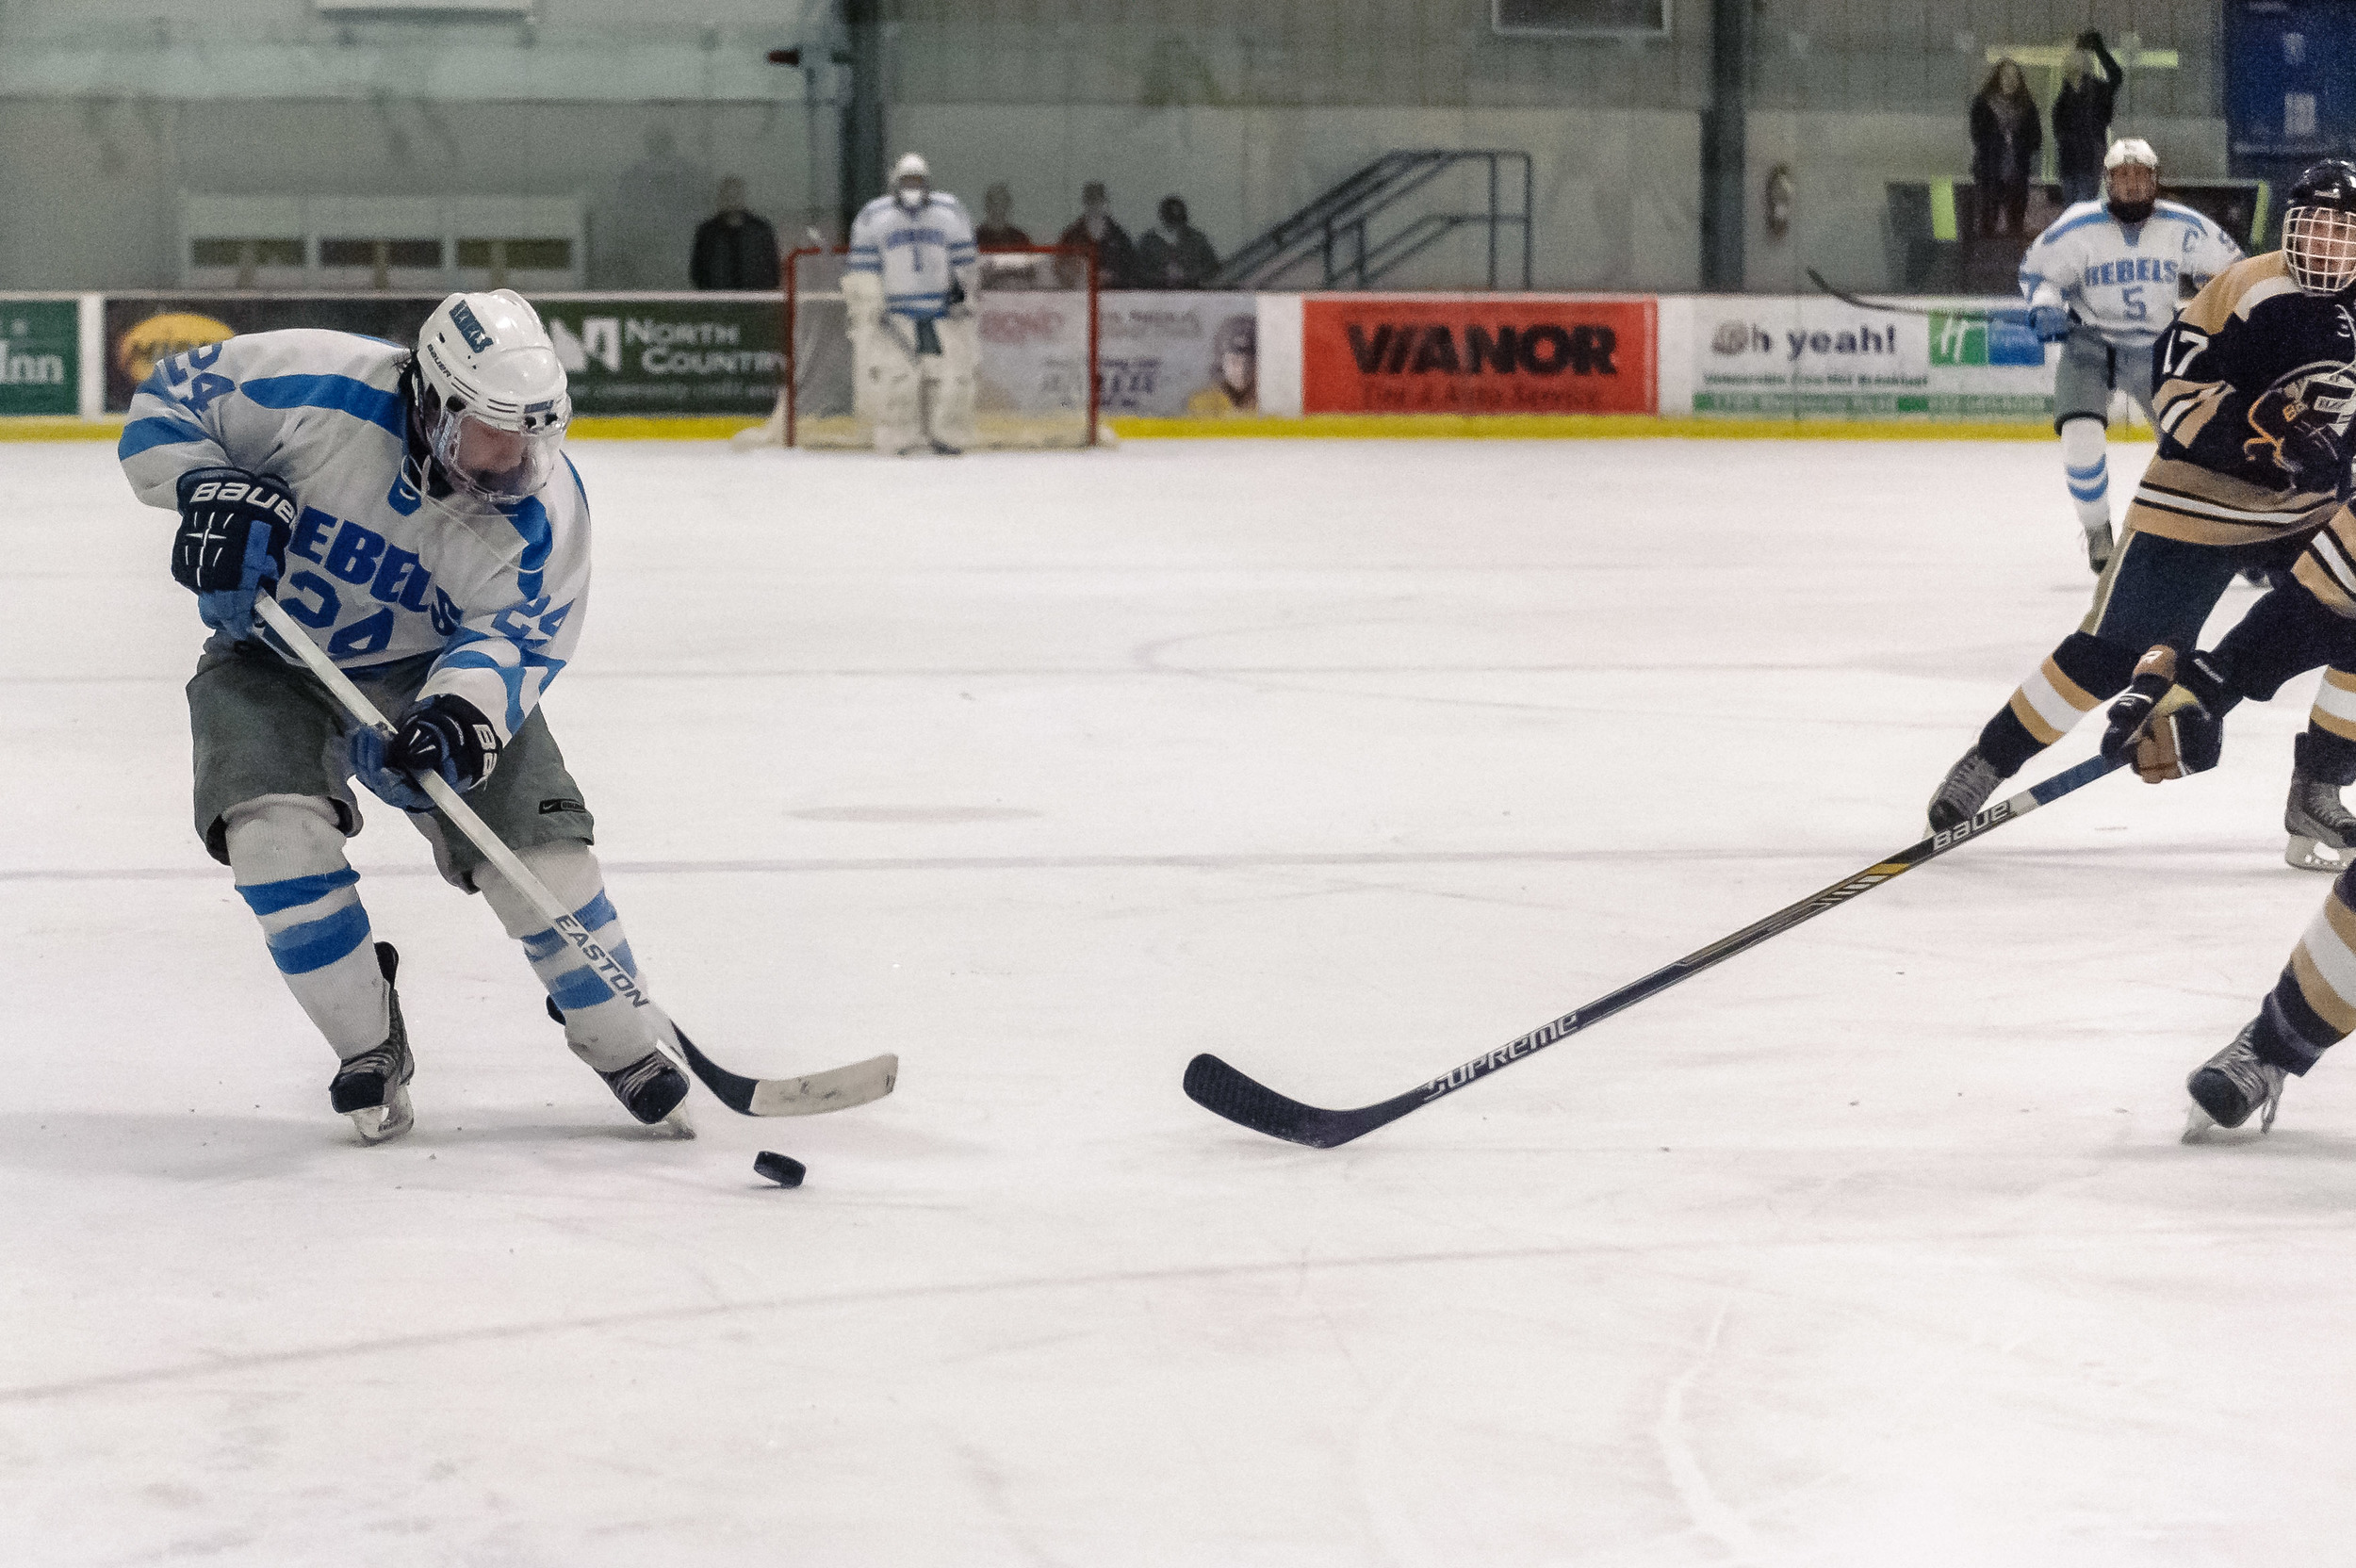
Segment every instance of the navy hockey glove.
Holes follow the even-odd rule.
[[[2228,689],[2222,671],[2210,654],[2196,652],[2180,667],[2175,648],[2160,644],[2140,659],[2129,689],[2107,710],[2108,727],[2102,742],[2102,755],[2108,760],[2128,762],[2144,781],[2156,783],[2215,768],[2221,755],[2223,719],[2240,698]]]
[[[434,696],[412,709],[389,740],[371,727],[354,731],[350,745],[354,776],[376,796],[407,812],[433,810],[433,803],[417,781],[416,776],[437,773],[452,789],[464,794],[492,774],[502,747],[495,729],[480,710],[462,698],[446,694]]]
[[[172,573],[175,580],[198,595],[203,622],[240,642],[254,637],[252,618],[255,596],[283,574],[286,548],[299,512],[290,491],[276,478],[230,467],[194,469],[181,476],[176,485],[180,520],[172,549]]]
[[[2054,304],[2033,305],[2028,314],[2028,325],[2040,342],[2051,343],[2064,340],[2070,335],[2071,325],[2067,308]]]
[[[2347,441],[2331,418],[2306,403],[2294,401],[2289,391],[2278,387],[2258,397],[2250,407],[2247,420],[2256,434],[2243,443],[2244,456],[2252,461],[2269,461],[2300,490],[2337,490],[2348,466]]]

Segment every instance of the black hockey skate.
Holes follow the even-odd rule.
[[[384,1042],[342,1062],[329,1087],[334,1110],[350,1115],[362,1142],[369,1144],[382,1143],[408,1132],[415,1122],[407,1086],[415,1072],[394,981],[400,957],[392,943],[378,941],[373,948],[387,988],[389,1029]]]
[[[635,1119],[647,1126],[665,1125],[675,1136],[693,1137],[695,1134],[682,1104],[691,1087],[687,1075],[659,1049],[611,1073],[592,1066]],[[560,1025],[564,1022],[564,1013],[552,999],[546,1000],[546,1011]],[[580,1048],[568,1041],[568,1047],[580,1055]]]
[[[638,1060],[617,1070],[598,1073],[628,1111],[641,1123],[649,1126],[668,1124],[677,1135],[693,1136],[693,1130],[680,1107],[689,1091],[690,1082],[686,1074],[659,1051],[651,1051]]]
[[[1935,834],[1967,822],[1977,813],[2004,777],[1973,746],[1952,766],[1929,802],[1926,814],[1930,831]]]
[[[2199,1141],[2211,1128],[2232,1129],[2240,1127],[2254,1111],[2262,1111],[2261,1133],[2271,1130],[2287,1073],[2283,1069],[2260,1059],[2254,1051],[2255,1019],[2239,1032],[2233,1041],[2188,1077],[2186,1086],[2193,1102],[2183,1138],[2187,1142]]]
[[[2085,541],[2089,568],[2098,576],[2105,569],[2115,550],[2113,528],[2109,521],[2085,528]]]
[[[2296,868],[2335,874],[2356,863],[2356,817],[2348,810],[2341,798],[2342,781],[2319,776],[2311,770],[2309,736],[2301,733],[2294,742],[2294,767],[2283,822],[2288,836],[2284,855],[2286,863]]]

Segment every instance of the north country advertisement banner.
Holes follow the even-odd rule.
[[[581,415],[765,415],[776,401],[785,361],[778,343],[781,315],[777,300],[728,295],[580,298],[555,295],[532,297],[566,370],[575,411]],[[295,327],[328,328],[410,344],[442,296],[286,296],[156,294],[107,296],[104,306],[107,410],[121,413],[159,358],[238,334]]]
[[[1693,301],[1691,409],[1664,408],[1663,413],[1863,418],[1920,417],[1989,421],[2051,419],[2053,379],[2047,349],[2028,328],[2025,306],[1988,299],[1909,299],[1907,312],[1863,308],[1834,299],[1720,296]]]
[[[77,411],[80,358],[77,306],[73,301],[0,299],[0,416],[74,416]]]
[[[1564,414],[1648,414],[1657,411],[1656,301],[1650,297],[1536,295],[1361,295],[1311,297],[1303,303],[1302,402],[1303,413]]]

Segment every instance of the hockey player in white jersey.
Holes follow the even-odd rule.
[[[930,189],[928,165],[912,152],[895,165],[891,192],[867,204],[853,223],[843,283],[859,408],[873,422],[876,449],[900,455],[927,449],[950,456],[972,445],[980,335],[974,312],[979,257],[970,219],[956,196]]]
[[[2105,156],[2102,199],[2071,204],[2032,245],[2021,263],[2018,280],[2030,303],[2031,326],[2044,342],[2064,342],[2055,385],[2055,428],[2059,433],[2068,486],[2085,534],[2089,565],[2099,574],[2111,556],[2113,544],[2105,439],[2113,391],[2122,392],[2151,418],[2152,389],[2151,348],[2176,313],[2180,286],[2193,290],[2243,257],[2239,247],[2210,220],[2190,207],[2158,199],[2158,158],[2140,138],[2114,140]]]
[[[564,371],[535,312],[515,293],[452,294],[426,321],[417,350],[334,331],[290,330],[242,335],[165,359],[135,396],[118,455],[139,499],[179,513],[171,566],[213,630],[187,689],[194,741],[195,829],[213,857],[228,866],[289,989],[338,1056],[330,1100],[373,1143],[408,1130],[413,1060],[394,983],[398,955],[373,933],[342,843],[363,825],[353,776],[424,833],[447,879],[485,898],[563,1012],[567,1041],[642,1123],[674,1121],[688,1081],[657,1048],[652,1021],[602,981],[427,799],[417,778],[434,772],[459,792],[631,975],[637,970],[590,847],[594,823],[537,704],[572,655],[583,621],[590,577],[588,505],[578,475],[559,449],[571,413]],[[254,601],[267,593],[397,722],[392,740],[353,725],[318,681],[254,620]]]

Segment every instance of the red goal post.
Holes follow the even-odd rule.
[[[975,309],[980,343],[974,418],[979,448],[1034,449],[1089,447],[1098,443],[1098,280],[1094,254],[1085,250],[1037,246],[982,252],[978,260]],[[872,419],[859,405],[841,281],[847,265],[847,251],[807,246],[790,253],[783,267],[785,384],[777,410],[759,434],[762,442],[815,449],[872,449]]]

